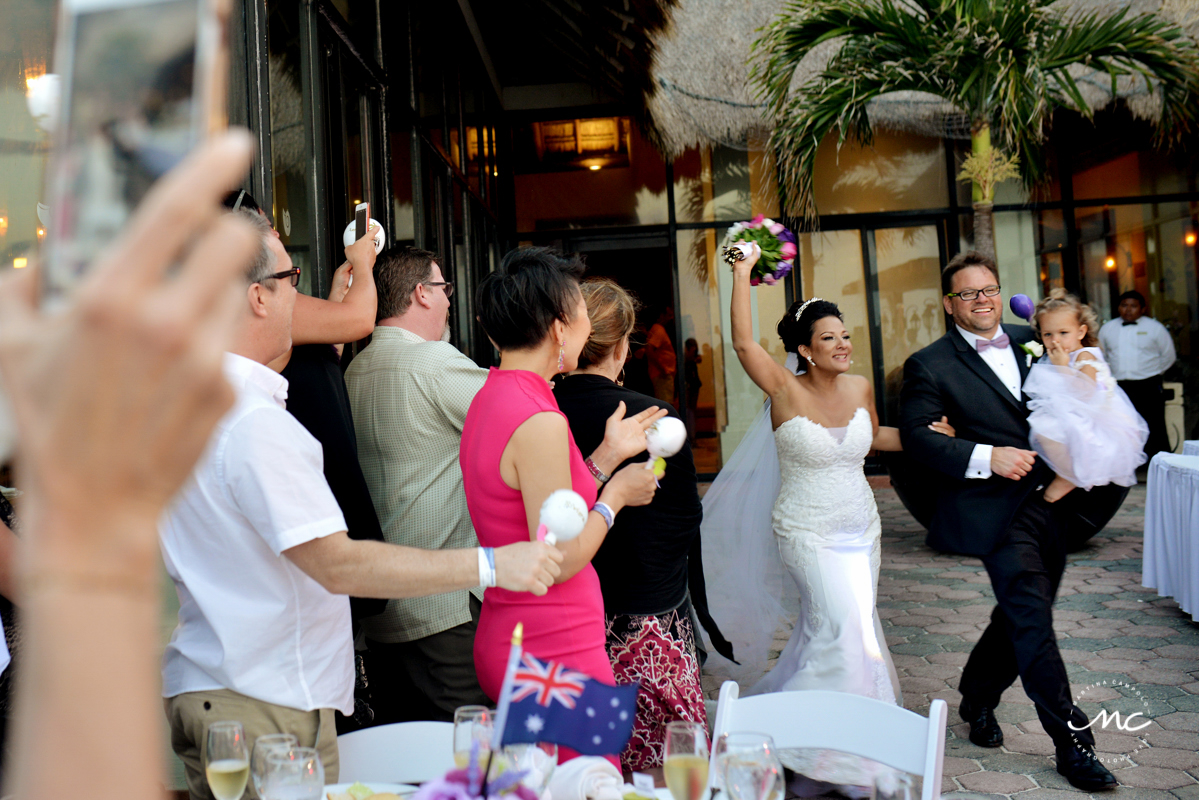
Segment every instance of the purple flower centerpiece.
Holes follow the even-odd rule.
[[[465,769],[452,769],[444,777],[424,783],[413,796],[411,800],[539,800],[535,792],[521,782],[527,771],[510,769],[495,774],[498,770],[492,769],[492,777],[484,782],[484,771],[490,763],[480,764],[480,752],[477,741],[472,747],[469,763]]]
[[[751,285],[758,285],[761,281],[769,285],[774,285],[792,270],[797,252],[796,237],[783,225],[760,214],[748,222],[736,223],[729,228],[722,243],[722,253],[740,240],[759,244],[761,256],[751,272]]]

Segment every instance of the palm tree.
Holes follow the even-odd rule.
[[[1178,26],[1155,14],[1131,14],[1127,7],[1110,14],[1093,11],[1063,12],[1053,0],[794,0],[763,29],[754,46],[753,78],[771,116],[780,187],[789,208],[812,224],[818,217],[811,190],[817,147],[835,131],[840,145],[853,136],[862,146],[871,144],[874,132],[867,112],[871,102],[896,92],[925,93],[909,96],[943,101],[969,124],[972,149],[959,178],[973,180],[975,248],[994,255],[992,207],[996,182],[1018,175],[1031,191],[1049,179],[1042,146],[1054,111],[1064,107],[1091,119],[1093,109],[1080,86],[1080,75],[1098,76],[1113,96],[1136,80],[1143,92],[1151,90],[1160,109],[1155,125],[1158,146],[1167,146],[1195,133],[1199,117],[1199,49]],[[801,60],[826,41],[835,50],[824,67],[792,89]]]

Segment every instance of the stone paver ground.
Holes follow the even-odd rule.
[[[1199,800],[1199,626],[1172,601],[1140,586],[1145,489],[1134,487],[1119,514],[1081,551],[1070,556],[1054,611],[1054,626],[1075,697],[1090,717],[1102,707],[1125,715],[1139,710],[1150,724],[1136,733],[1099,732],[1097,751],[1122,785],[1116,790],[1095,795],[1112,800]],[[907,708],[926,715],[932,699],[943,699],[950,705],[942,792],[952,798],[1014,798],[1040,800],[1082,796],[1055,771],[1053,748],[1019,682],[1005,693],[996,714],[1005,734],[1005,745],[995,749],[980,748],[967,741],[968,727],[957,715],[960,670],[987,623],[994,599],[984,568],[976,558],[936,553],[924,545],[925,530],[912,519],[883,478],[874,489],[883,523],[883,548],[878,607]],[[705,692],[715,700],[721,679],[718,675],[704,674]],[[780,650],[789,635],[790,625],[782,626],[775,641]]]

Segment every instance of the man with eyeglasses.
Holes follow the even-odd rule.
[[[453,284],[445,280],[435,253],[407,246],[383,252],[376,261],[377,321],[371,342],[351,363],[345,375],[357,437],[359,460],[387,542],[435,550],[478,546],[467,506],[458,456],[463,425],[471,402],[489,374],[448,342]],[[455,708],[464,705],[491,705],[478,683],[474,665],[473,646],[483,592],[475,588],[430,597],[392,600],[384,613],[365,620],[367,672],[371,681],[371,703],[378,723],[417,720],[452,720]]]
[[[1094,739],[1086,715],[1073,704],[1069,682],[1052,627],[1052,605],[1066,565],[1062,521],[1056,508],[1044,500],[1043,491],[1055,475],[1029,448],[1028,406],[1021,390],[1033,357],[1021,347],[1034,339],[1029,326],[1002,324],[1003,300],[995,261],[974,251],[955,256],[942,272],[943,308],[954,324],[945,336],[911,356],[905,363],[900,408],[900,430],[905,453],[930,472],[923,477],[936,496],[926,543],[937,550],[979,557],[989,575],[997,603],[986,631],[973,649],[962,672],[960,715],[970,726],[969,740],[982,747],[999,747],[1004,738],[994,713],[1003,692],[1019,677],[1043,727],[1055,744],[1058,770],[1073,786],[1090,792],[1115,787],[1115,777],[1094,757]],[[928,427],[945,415],[956,430],[956,438],[941,436]]]
[[[321,446],[285,408],[288,382],[266,366],[290,347],[297,270],[261,215],[238,211],[262,235],[261,246],[246,275],[245,322],[225,358],[225,375],[238,400],[217,425],[204,455],[160,524],[161,551],[180,600],[179,623],[163,657],[163,689],[173,748],[184,763],[191,797],[209,798],[203,751],[208,724],[220,720],[241,720],[250,744],[261,734],[287,732],[320,751],[328,782],[336,782],[338,766],[334,709],[348,715],[353,711],[353,642],[348,595],[379,598],[414,597],[468,589],[481,584],[544,594],[559,573],[560,552],[542,543],[526,542],[492,550],[469,547],[436,552],[348,538],[346,521],[324,477]]]

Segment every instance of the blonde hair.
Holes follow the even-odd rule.
[[[1086,326],[1086,333],[1081,342],[1081,347],[1094,347],[1098,345],[1098,335],[1099,327],[1098,316],[1091,306],[1085,304],[1076,296],[1061,288],[1054,288],[1048,296],[1037,302],[1031,324],[1039,339],[1041,333],[1038,320],[1042,314],[1064,310],[1074,311],[1079,324]]]
[[[580,283],[580,291],[585,301],[592,329],[591,334],[578,359],[579,369],[592,366],[604,360],[633,332],[636,324],[636,313],[640,304],[621,286],[608,278],[593,278]]]

